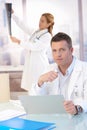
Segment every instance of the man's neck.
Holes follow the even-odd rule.
[[[66,71],[71,64],[73,60],[73,56],[72,58],[68,64],[67,65],[59,66],[59,69],[64,76],[66,73]]]

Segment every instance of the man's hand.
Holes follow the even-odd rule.
[[[38,81],[38,86],[41,87],[41,85],[45,82],[51,82],[58,77],[58,73],[54,71],[50,71],[50,72],[44,74],[40,76],[39,80]]]
[[[76,108],[72,101],[64,101],[64,107],[67,113],[71,114],[72,115],[76,114],[77,112]]]
[[[20,44],[20,40],[15,37],[11,36],[10,37],[13,43],[14,42],[18,44]]]

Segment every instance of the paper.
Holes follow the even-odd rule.
[[[15,110],[11,109],[6,109],[8,110],[1,111],[0,114],[0,121],[3,121],[16,117],[26,114],[24,111]]]

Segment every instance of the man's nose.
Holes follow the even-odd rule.
[[[57,56],[61,57],[59,56],[61,56],[61,52],[59,51],[57,51]]]

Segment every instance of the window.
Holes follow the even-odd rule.
[[[27,24],[29,28],[30,27],[37,29],[38,29],[38,25],[40,17],[42,13],[49,12],[53,14],[55,19],[55,23],[53,31],[53,34],[55,34],[58,32],[64,32],[70,35],[72,39],[74,48],[74,55],[79,58],[80,58],[80,48],[79,31],[79,13],[81,13],[82,12],[78,12],[78,8],[79,4],[78,5],[79,0],[39,0],[12,0],[12,6],[14,10],[18,17],[22,20],[24,20],[25,24]],[[4,9],[2,13],[1,10],[0,12],[0,23],[2,27],[2,24],[6,27],[4,29],[3,27],[3,32],[4,38],[0,32],[0,65],[13,65],[15,66],[24,64],[25,54],[25,53],[24,49],[17,45],[11,42],[10,39],[8,41],[8,32],[6,22],[5,11]],[[82,52],[82,54],[84,57],[83,61],[84,60],[87,61],[87,29],[86,25],[87,21],[87,10],[86,6],[87,4],[87,0],[80,0],[82,3],[82,11],[83,29],[83,33],[84,43],[82,43],[84,48],[84,52]],[[15,36],[20,39],[26,39],[26,37],[28,37],[16,24],[12,19],[12,35]],[[3,7],[0,2],[0,9]],[[2,20],[4,22],[2,23],[1,22]],[[2,18],[4,15],[4,19]],[[51,57],[50,60],[52,60]],[[3,16],[1,15],[4,14]],[[4,41],[3,43],[1,42]],[[50,58],[50,55],[49,56]]]

